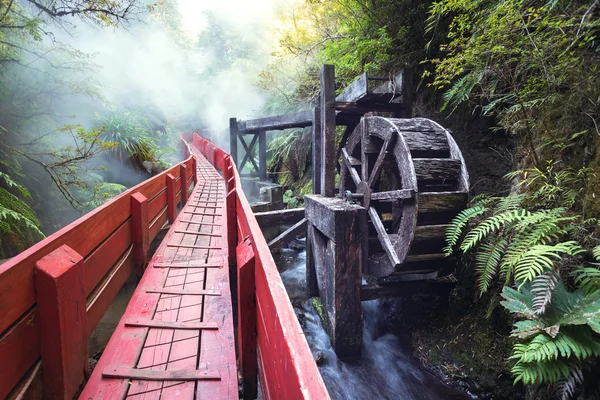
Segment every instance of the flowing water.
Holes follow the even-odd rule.
[[[402,346],[398,337],[389,332],[386,314],[378,300],[363,302],[363,344],[361,361],[346,363],[339,360],[332,348],[328,337],[314,308],[306,295],[305,283],[306,252],[285,249],[275,257],[282,279],[295,308],[313,355],[317,361],[322,376],[332,399],[365,400],[393,400],[413,399],[418,400],[465,399],[472,398],[445,386],[429,373],[425,372]]]

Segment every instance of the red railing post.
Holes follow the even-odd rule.
[[[175,178],[170,174],[166,174],[167,192],[167,217],[170,224],[174,223],[176,217],[177,201],[176,193]]]
[[[255,255],[249,238],[246,238],[243,242],[238,245],[235,252],[237,255],[237,272],[238,314],[237,318],[238,328],[238,338],[239,364],[243,382],[243,399],[255,399],[257,395],[257,325],[255,282]]]
[[[181,193],[182,205],[186,205],[188,198],[188,191],[189,185],[187,181],[187,167],[183,162],[180,166],[180,175],[181,189]]]
[[[131,197],[131,206],[132,214],[131,218],[132,226],[132,233],[134,257],[134,262],[141,274],[144,271],[148,261],[149,241],[149,226],[148,205],[148,201],[146,197],[137,191]]]
[[[35,272],[37,315],[40,331],[40,346],[43,371],[44,397],[50,399],[72,399],[84,378],[84,372],[88,372],[88,344],[83,260],[82,256],[66,245],[62,246],[37,261]]]
[[[192,159],[192,173],[194,184],[195,186],[197,183],[197,161],[195,155]]]

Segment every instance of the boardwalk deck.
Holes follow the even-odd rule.
[[[147,267],[125,313],[80,397],[84,399],[155,399],[163,398],[196,399],[238,399],[238,386],[228,260],[225,181],[202,154],[195,154],[197,161],[197,183],[192,193]]]

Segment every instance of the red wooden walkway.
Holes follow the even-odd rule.
[[[259,381],[264,399],[329,399],[328,395],[265,240],[241,187],[240,177],[230,156],[197,134],[186,134],[183,147],[188,159],[164,172],[128,190],[0,266],[0,398],[70,399],[78,393],[88,371],[88,340],[122,285],[135,270],[141,275],[141,280],[122,318],[81,394],[81,399],[237,399],[241,387],[244,399],[255,399]],[[171,223],[170,229],[151,260],[147,261],[149,245],[167,221]],[[237,308],[232,310],[232,293],[237,299]]]
[[[114,334],[81,395],[82,399],[157,399],[161,398],[198,399],[238,399],[238,387],[228,261],[225,197],[225,181],[203,155],[196,154],[197,183],[189,198],[151,260]]]

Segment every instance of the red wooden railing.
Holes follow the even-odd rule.
[[[229,234],[230,249],[236,245],[236,252],[230,251],[230,255],[236,256],[237,262],[230,260],[232,265],[238,265],[231,275],[232,282],[237,281],[238,313],[238,354],[240,370],[244,380],[245,395],[255,390],[255,380],[258,358],[262,393],[264,399],[328,399],[329,396],[299,324],[267,244],[242,189],[240,177],[230,155],[194,133],[193,144],[223,175],[227,182],[228,192],[227,199],[228,221],[237,222],[237,226],[229,226],[229,232],[237,232],[237,236]]]
[[[189,156],[188,147],[184,146],[188,157],[185,161],[128,190],[28,249],[0,266],[0,399],[26,391],[41,366],[43,370],[44,393],[47,398],[71,398],[82,383],[88,362],[87,345],[90,336],[119,290],[135,268],[143,269],[147,262],[149,243],[154,239],[167,219],[174,221],[177,203],[187,197],[187,190],[195,179],[195,159]]]

